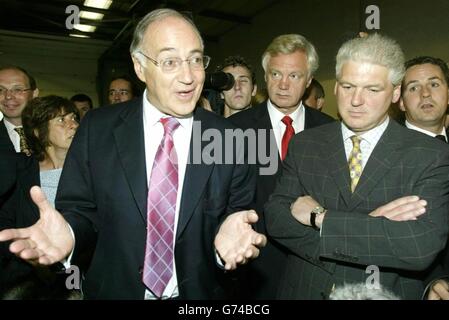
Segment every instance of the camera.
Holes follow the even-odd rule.
[[[204,85],[203,89],[210,89],[218,91],[226,91],[231,89],[234,85],[234,78],[232,74],[221,71],[217,72],[209,73],[206,73]]]

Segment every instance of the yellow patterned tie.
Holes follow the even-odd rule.
[[[30,153],[28,145],[25,137],[24,130],[22,127],[17,127],[13,129],[19,134],[20,138],[20,152],[22,152],[28,155]]]
[[[352,136],[351,137],[352,142],[353,144],[353,148],[349,156],[348,163],[350,172],[351,184],[351,191],[354,192],[362,173],[362,156],[360,148],[360,145],[361,139],[356,135]]]

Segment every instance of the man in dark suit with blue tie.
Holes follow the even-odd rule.
[[[225,119],[195,106],[201,93],[209,58],[203,55],[203,43],[198,30],[190,20],[174,10],[160,9],[149,13],[137,24],[130,50],[136,72],[139,78],[147,84],[143,98],[88,112],[75,137],[65,162],[55,206],[63,215],[52,209],[37,187],[31,191],[33,199],[40,209],[41,218],[35,226],[20,230],[7,230],[0,232],[0,241],[14,240],[10,250],[25,259],[51,264],[60,261],[75,263],[86,252],[94,248],[93,257],[83,283],[83,291],[86,299],[219,299],[225,297],[229,285],[226,270],[231,270],[257,256],[266,239],[250,227],[258,220],[255,211],[248,210],[254,196],[255,184],[254,170],[246,163],[205,161],[209,138],[202,139],[204,132],[224,135],[225,129],[234,129]],[[216,152],[230,149],[228,145],[214,144]]]
[[[280,171],[276,170],[285,156],[290,138],[296,133],[334,121],[331,117],[303,104],[301,100],[306,89],[310,85],[313,76],[318,67],[318,55],[313,45],[303,36],[295,34],[277,36],[269,45],[262,56],[262,65],[265,72],[265,77],[269,99],[262,103],[232,116],[230,120],[243,130],[252,129],[259,133],[263,131],[264,135],[257,135],[258,140],[254,151],[257,155],[257,166],[261,169],[258,173],[255,206],[260,218],[256,226],[257,231],[266,234],[265,220],[263,208],[273,190]],[[249,267],[248,275],[247,296],[254,299],[275,299],[281,274],[286,262],[286,251],[270,240],[258,259],[254,260]],[[262,159],[269,159],[268,163],[263,163]],[[262,143],[264,148],[259,147]]]
[[[344,43],[337,54],[335,95],[342,121],[302,132],[292,139],[280,178],[273,194],[265,208],[268,234],[289,250],[286,271],[282,279],[279,297],[285,299],[327,299],[334,289],[345,284],[358,283],[374,288],[384,287],[403,299],[420,299],[424,288],[424,275],[446,243],[448,233],[449,187],[449,149],[438,140],[405,128],[388,117],[388,110],[391,104],[399,101],[404,70],[404,56],[400,47],[395,41],[379,34],[375,34],[362,38],[355,38]]]

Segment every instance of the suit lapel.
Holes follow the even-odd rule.
[[[341,195],[347,206],[351,200],[350,181],[349,172],[342,135],[340,122],[335,122],[334,129],[330,131],[327,139],[328,143],[324,145],[325,149],[322,150],[323,154],[323,158],[327,159],[327,168],[329,168],[329,173],[334,180],[337,185]]]
[[[353,195],[351,201],[351,203],[348,209],[351,210],[355,208],[361,202],[366,200],[375,186],[383,179],[386,174],[391,168],[394,163],[397,162],[400,153],[396,152],[401,144],[401,137],[400,126],[391,119],[390,120],[389,125],[377,144],[363,170],[362,175]]]
[[[305,114],[304,126],[304,130],[307,129],[312,128],[315,126],[316,126],[313,120],[312,114],[311,113],[309,107],[308,107],[304,105],[304,111],[305,109],[304,116]]]
[[[214,164],[207,165],[202,163],[197,163],[194,161],[200,157],[197,155],[193,155],[193,152],[199,152],[198,148],[194,148],[194,138],[196,144],[200,143],[196,139],[200,139],[201,148],[201,153],[206,145],[210,143],[209,141],[202,141],[201,137],[197,137],[196,135],[192,135],[190,143],[190,147],[188,159],[182,192],[181,203],[179,213],[179,219],[177,229],[177,239],[179,239],[191,218],[202,196],[207,185],[207,182],[214,166]],[[205,118],[206,111],[197,106],[194,116],[193,132],[195,132],[195,126],[198,126],[199,122],[201,123],[201,130],[196,130],[202,134],[205,130],[213,128],[213,124],[210,122],[212,117]]]
[[[128,183],[143,219],[146,223],[147,215],[146,205],[147,201],[147,179],[145,159],[144,133],[143,124],[143,107],[141,98],[128,106],[121,114],[122,122],[114,131],[114,137],[117,148],[118,154],[120,160]]]
[[[15,152],[14,146],[9,136],[7,129],[5,125],[4,120],[0,121],[0,151],[6,150]]]
[[[281,163],[281,159],[279,153],[279,147],[278,147],[274,136],[272,123],[269,114],[268,110],[267,101],[265,101],[262,106],[255,115],[254,119],[255,123],[255,128],[260,129],[267,130],[265,137],[266,137],[265,146],[265,151],[268,155],[270,148],[271,141],[275,141],[276,146],[276,150],[277,160],[280,165]]]

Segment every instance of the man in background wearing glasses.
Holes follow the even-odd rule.
[[[28,102],[39,94],[39,90],[37,88],[35,79],[25,70],[16,66],[9,66],[0,68],[0,110],[3,115],[3,120],[0,120],[0,140],[4,141],[8,136],[12,144],[11,143],[11,148],[13,147],[16,152],[27,152],[22,127],[22,112]]]
[[[226,297],[230,284],[229,271],[259,255],[259,248],[265,246],[266,238],[250,227],[258,218],[254,211],[249,210],[255,191],[255,169],[246,164],[222,163],[207,164],[201,156],[208,144],[196,140],[195,130],[201,122],[201,133],[208,129],[218,130],[224,136],[225,129],[234,129],[232,125],[224,119],[201,108],[195,108],[201,93],[209,58],[203,55],[204,45],[198,30],[190,20],[174,10],[160,9],[149,13],[137,24],[130,50],[137,76],[147,85],[143,97],[111,108],[100,108],[89,112],[84,118],[68,153],[59,186],[56,207],[64,216],[50,206],[38,187],[32,189],[32,198],[40,209],[41,219],[31,228],[0,231],[0,241],[13,240],[11,250],[23,258],[47,265],[61,260],[76,265],[79,258],[93,249],[93,257],[83,284],[85,299],[218,299]],[[200,164],[190,160],[200,155]],[[201,147],[199,151],[193,147],[197,142]]]

